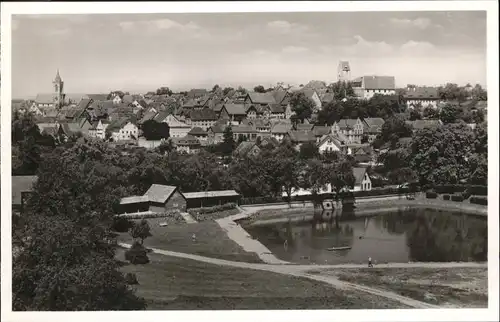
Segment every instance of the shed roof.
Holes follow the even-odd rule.
[[[270,104],[277,103],[274,96],[272,92],[261,93],[253,92],[249,92],[248,95],[252,103],[261,104]]]
[[[194,199],[209,198],[228,197],[232,196],[236,197],[237,196],[241,196],[234,190],[223,190],[219,191],[207,191],[199,192],[183,193],[184,197],[187,199]]]
[[[149,202],[149,197],[145,195],[143,196],[135,196],[125,197],[120,200],[120,204],[122,205],[125,204],[129,204],[142,203]]]
[[[244,104],[224,104],[224,107],[229,115],[246,115],[246,109]]]
[[[395,89],[395,77],[393,76],[364,76],[362,77],[363,81],[363,84],[365,89]]]

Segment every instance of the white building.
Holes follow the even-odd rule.
[[[355,178],[355,182],[353,191],[368,191],[372,189],[372,185],[371,180],[367,172],[367,168],[361,167],[356,167],[358,168],[353,168],[353,173]]]
[[[120,127],[114,130],[113,129],[112,135],[113,141],[136,140],[137,140],[138,136],[138,127],[130,121],[126,121],[123,126]]]
[[[104,120],[100,120],[97,122],[95,122],[88,132],[89,136],[92,137],[101,139],[105,139],[106,133],[106,128],[108,127],[109,123],[108,121]]]
[[[353,89],[357,97],[364,99],[368,99],[372,98],[375,94],[388,95],[396,95],[395,82],[395,76],[363,76],[355,79],[352,82]]]

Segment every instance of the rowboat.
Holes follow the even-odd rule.
[[[335,247],[327,248],[328,251],[337,251],[348,250],[352,248],[351,246],[345,246],[341,247]]]

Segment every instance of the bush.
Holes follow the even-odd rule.
[[[432,191],[428,191],[427,193],[426,191],[426,198],[431,199],[436,199],[438,195],[437,193]]]
[[[471,195],[487,196],[488,195],[488,191],[487,186],[477,185],[469,185],[467,190],[470,194]]]
[[[134,285],[139,284],[135,273],[128,273],[125,275],[125,279],[126,283],[130,285]]]
[[[145,264],[149,263],[149,258],[148,258],[146,249],[139,243],[138,242],[134,242],[131,248],[126,251],[125,254],[125,259],[129,261],[132,264]]]
[[[446,194],[444,195],[443,196],[443,200],[450,200],[450,195]]]
[[[470,198],[470,203],[482,205],[487,205],[487,198],[485,197],[479,197],[475,196]]]
[[[218,206],[199,208],[195,208],[188,210],[188,214],[189,213],[193,215],[200,214],[206,214],[228,210],[235,209],[237,205],[234,203],[226,203],[226,204]]]
[[[177,218],[175,217],[180,216],[180,214],[178,210],[174,210],[174,211],[158,213],[137,214],[132,213],[130,214],[124,214],[116,215],[115,218],[124,218],[132,220],[135,219],[143,219],[155,218],[172,217]]]
[[[454,194],[456,195],[452,195],[451,198],[452,201],[461,202],[464,200],[463,196],[460,194]]]
[[[469,198],[471,194],[472,195],[477,195],[486,196],[487,194],[487,186],[477,185],[452,184],[449,184],[445,185],[439,185],[431,186],[437,193],[441,193],[452,194],[461,193],[465,192],[469,194]]]
[[[461,194],[464,200],[470,199],[469,198],[471,195],[470,191],[471,190],[467,189]]]
[[[133,226],[133,222],[128,219],[129,218],[123,217],[114,217],[113,220],[112,229],[117,232],[128,232]]]

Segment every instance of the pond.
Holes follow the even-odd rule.
[[[366,263],[370,256],[375,263],[398,262],[442,262],[465,261],[487,261],[487,219],[460,213],[426,209],[408,209],[398,211],[381,213],[370,216],[357,216],[352,212],[343,214],[335,219],[327,219],[321,211],[315,213],[312,219],[295,222],[290,221],[260,225],[248,225],[244,227],[251,236],[263,244],[280,259],[295,263],[339,264],[348,263]],[[351,247],[344,250],[326,250],[333,247]]]

